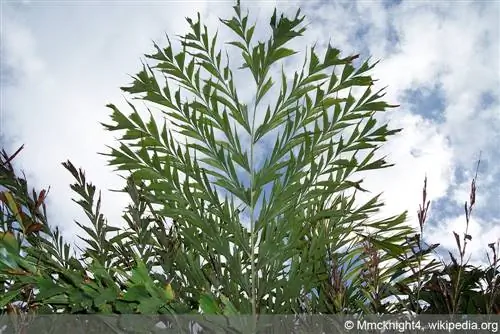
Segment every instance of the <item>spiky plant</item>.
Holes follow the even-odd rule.
[[[146,56],[150,61],[134,78],[132,85],[122,88],[136,99],[159,109],[161,114],[145,117],[135,103],[129,102],[131,113],[127,115],[111,103],[113,123],[105,125],[108,130],[119,133],[120,146],[109,153],[111,165],[130,174],[135,183],[141,184],[142,194],[152,205],[152,211],[161,217],[174,220],[181,248],[168,264],[156,257],[147,257],[148,264],[161,267],[183,299],[195,305],[204,291],[213,298],[228,297],[239,312],[249,314],[311,312],[378,312],[383,310],[382,301],[392,294],[394,283],[408,275],[408,264],[424,255],[402,258],[416,245],[405,241],[413,230],[405,221],[405,214],[381,220],[371,218],[382,204],[378,195],[363,203],[355,200],[363,179],[354,179],[359,172],[390,167],[383,158],[375,158],[380,145],[398,131],[379,124],[375,115],[395,106],[382,101],[383,91],[372,92],[374,81],[368,73],[375,65],[366,61],[354,67],[358,55],[340,57],[340,51],[329,44],[321,57],[313,47],[306,50],[304,65],[290,76],[278,65],[298,52],[287,47],[290,41],[301,36],[306,31],[300,11],[292,18],[274,13],[270,19],[271,35],[266,41],[256,41],[253,37],[256,26],[249,24],[249,15],[243,15],[239,4],[234,7],[235,17],[220,22],[235,34],[236,40],[227,42],[221,50],[216,34],[211,34],[198,16],[196,21],[187,18],[191,31],[180,38],[179,52],[170,42],[163,48],[155,43],[156,53]],[[365,247],[367,240],[378,250],[376,285],[366,285],[360,274],[365,268]],[[250,86],[236,87],[235,78],[250,72],[255,95],[248,101],[242,101],[243,90],[248,93]],[[162,228],[150,228],[156,241],[163,233]],[[166,245],[155,241],[156,254],[161,253]],[[235,71],[231,65],[241,60],[242,66]],[[331,296],[331,289],[343,292]],[[359,90],[361,95],[356,97],[351,93]],[[167,120],[159,123],[159,115]]]

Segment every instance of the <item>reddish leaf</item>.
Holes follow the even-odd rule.
[[[461,250],[461,245],[460,241],[459,236],[456,232],[453,232],[457,245],[459,250]]]
[[[31,233],[38,232],[42,230],[43,228],[43,224],[39,223],[33,223],[29,225],[26,230],[26,235],[29,235]]]
[[[46,189],[45,191],[44,189],[40,191],[37,201],[35,205],[35,210],[38,209],[45,199],[46,197]]]
[[[8,270],[4,270],[8,273],[14,275],[26,276],[30,275],[30,273],[26,271],[19,269],[6,269]]]
[[[6,165],[10,163],[24,147],[24,143],[13,155],[6,159],[6,161],[1,164]]]

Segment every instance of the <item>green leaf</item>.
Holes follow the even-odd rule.
[[[148,298],[149,294],[148,290],[146,289],[145,285],[133,285],[129,287],[128,286],[127,290],[124,295],[123,294],[122,300],[132,302],[140,302],[143,298]]]
[[[111,288],[107,288],[100,291],[100,294],[96,297],[95,297],[93,301],[95,306],[99,307],[106,303],[110,302],[114,302],[117,298],[118,296],[115,290]]]
[[[235,46],[239,48],[243,51],[246,51],[246,47],[243,43],[236,41],[232,41],[227,43],[228,44]]]
[[[396,257],[397,256],[402,255],[405,250],[404,248],[399,245],[390,243],[390,242],[370,238],[370,240],[375,246],[379,247],[392,253],[392,255]]]
[[[359,142],[353,145],[350,145],[342,150],[344,152],[356,151],[366,149],[370,149],[375,147],[375,145],[365,142]]]
[[[255,28],[255,26],[253,26],[249,28],[246,33],[245,39],[248,44],[251,42]]]
[[[227,316],[231,316],[238,315],[239,313],[233,304],[229,299],[229,298],[223,295],[220,296],[221,300],[224,306],[223,314]]]
[[[50,279],[42,279],[38,280],[37,285],[40,290],[36,297],[37,300],[44,300],[48,299],[48,298],[67,293],[67,287],[59,285],[55,283]]]
[[[12,232],[0,232],[0,245],[6,249],[8,253],[11,253],[17,255],[19,254],[20,250],[19,242],[18,241]]]
[[[277,48],[272,54],[270,61],[271,64],[279,60],[280,59],[288,57],[293,55],[297,53],[297,52],[291,49],[283,48]]]
[[[15,298],[19,296],[19,291],[15,290],[5,293],[3,296],[0,297],[0,308],[4,308],[7,304],[11,303]]]
[[[121,314],[130,314],[134,313],[137,304],[133,303],[126,302],[118,300],[117,300],[114,305],[117,311]]]
[[[45,303],[48,304],[62,305],[66,305],[70,303],[70,299],[68,295],[64,295],[60,294],[59,295],[55,295],[44,300]]]
[[[272,87],[273,83],[271,76],[262,87],[259,91],[258,95],[257,96],[256,103],[257,105],[260,101],[269,90]]]
[[[239,37],[244,38],[243,31],[242,33],[241,27],[237,19],[233,17],[231,20],[225,20],[221,19],[220,21],[223,23],[237,34]]]
[[[199,303],[201,310],[204,314],[211,315],[216,315],[221,314],[220,308],[219,307],[216,301],[213,297],[213,296],[206,294],[202,294],[200,297]]]
[[[310,61],[309,68],[309,72],[310,74],[315,73],[317,68],[319,64],[319,59],[314,51],[314,46],[313,46],[310,51],[311,58]]]
[[[166,297],[168,300],[173,300],[175,298],[175,294],[172,288],[171,284],[167,284],[165,287],[165,291]]]
[[[184,67],[185,53],[183,52],[181,52],[175,56],[175,59],[180,69],[183,69]]]
[[[334,48],[329,44],[323,61],[324,65],[328,67],[328,66],[337,65],[338,63],[338,55],[340,54],[340,50]]]
[[[144,298],[142,299],[137,307],[137,312],[141,314],[154,314],[158,313],[158,309],[162,306],[163,306],[163,302],[159,299],[150,297],[151,298]]]
[[[23,220],[21,215],[22,213],[21,209],[18,205],[16,201],[14,199],[10,191],[3,191],[3,196],[8,207],[12,214],[23,230],[24,232],[24,225]],[[4,238],[6,238],[6,235],[4,235]]]

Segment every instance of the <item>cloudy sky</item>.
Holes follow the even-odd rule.
[[[417,227],[416,210],[420,201],[424,175],[428,176],[428,193],[431,200],[431,214],[426,235],[428,242],[454,248],[453,231],[464,232],[465,222],[463,209],[480,152],[482,152],[477,185],[477,203],[469,229],[473,238],[470,247],[473,262],[486,262],[487,243],[496,242],[500,237],[500,74],[500,3],[496,1],[305,1],[301,2],[267,1],[242,1],[253,19],[262,19],[266,25],[275,6],[288,13],[293,13],[300,7],[309,25],[306,34],[296,46],[302,55],[306,44],[330,42],[346,54],[358,53],[382,60],[372,73],[383,86],[388,86],[386,100],[402,105],[389,115],[391,127],[403,127],[402,133],[394,137],[383,149],[396,166],[367,177],[365,186],[375,193],[383,191],[387,215],[409,210],[409,219]],[[143,54],[152,52],[152,40],[163,43],[165,32],[171,36],[188,32],[185,17],[195,17],[197,11],[209,27],[218,28],[217,17],[232,17],[231,1],[17,1],[1,0],[1,17],[0,81],[1,89],[1,144],[9,153],[25,143],[25,149],[16,161],[16,167],[25,171],[31,185],[39,189],[51,186],[49,201],[51,223],[59,226],[70,240],[79,232],[73,219],[84,221],[83,215],[70,199],[73,195],[68,187],[73,178],[60,164],[68,159],[86,170],[88,178],[103,191],[103,211],[111,222],[119,221],[127,198],[106,190],[121,188],[123,184],[97,152],[107,152],[106,146],[115,144],[112,134],[106,132],[98,122],[109,122],[110,111],[105,104],[124,105],[124,96],[118,87],[130,84],[129,74],[135,74],[140,68]]]

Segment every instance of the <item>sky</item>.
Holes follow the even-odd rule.
[[[454,231],[460,234],[465,231],[464,203],[469,197],[470,184],[480,155],[476,203],[469,228],[472,239],[468,248],[472,263],[486,263],[487,245],[500,239],[500,38],[500,1],[413,1],[242,1],[242,6],[250,11],[250,17],[267,23],[274,8],[292,14],[299,8],[306,17],[308,29],[303,37],[292,46],[303,54],[306,45],[331,43],[345,54],[361,53],[361,57],[381,60],[371,73],[388,90],[384,100],[401,105],[387,117],[391,127],[404,130],[391,138],[382,151],[395,166],[366,176],[365,185],[372,193],[382,192],[386,206],[382,213],[388,215],[409,211],[409,221],[417,227],[416,211],[420,203],[424,176],[428,179],[428,198],[432,201],[425,236],[428,243],[440,243],[446,249],[455,249]],[[1,1],[0,92],[0,145],[12,153],[23,143],[25,147],[14,166],[25,172],[30,184],[38,189],[51,187],[48,203],[50,223],[60,227],[67,238],[74,241],[81,232],[73,221],[85,222],[84,214],[70,199],[75,197],[68,185],[74,181],[60,163],[69,159],[76,166],[84,169],[88,178],[103,192],[103,211],[111,223],[120,221],[128,197],[108,190],[122,188],[123,182],[98,152],[108,152],[106,145],[116,145],[115,137],[101,127],[100,122],[109,123],[110,110],[104,106],[109,102],[124,108],[125,96],[118,88],[131,82],[129,75],[139,72],[144,54],[153,52],[152,40],[163,46],[165,32],[170,36],[187,32],[185,17],[195,18],[197,12],[213,32],[219,26],[218,17],[231,18],[233,1]],[[266,25],[255,33],[258,37],[268,33]]]

